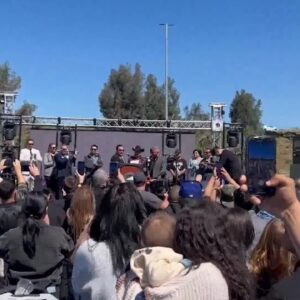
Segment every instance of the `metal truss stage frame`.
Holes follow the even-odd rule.
[[[211,121],[193,121],[171,120],[151,120],[129,119],[98,119],[76,118],[48,117],[26,116],[22,116],[22,124],[26,126],[40,127],[73,127],[77,126],[79,128],[110,129],[114,129],[151,130],[155,130],[153,131],[161,130],[165,131],[178,130],[194,131],[197,130],[212,130]],[[11,115],[9,117],[7,114],[7,119],[12,119],[15,117]],[[21,116],[14,116],[18,119]],[[2,119],[5,116],[5,115],[2,115]]]

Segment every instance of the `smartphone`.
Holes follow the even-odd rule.
[[[77,170],[80,175],[84,175],[85,171],[85,165],[84,161],[78,161],[77,168]]]
[[[223,166],[221,162],[216,162],[216,171],[218,178],[222,179],[220,178],[222,178],[222,174],[221,171],[223,170],[221,170]]]
[[[118,174],[119,163],[117,162],[110,162],[110,164],[109,173],[111,178],[116,178]]]
[[[272,196],[275,192],[275,188],[266,187],[265,183],[276,173],[276,139],[272,137],[256,137],[248,139],[246,158],[247,156],[246,168],[246,172],[248,187],[248,192],[251,194],[261,196]]]

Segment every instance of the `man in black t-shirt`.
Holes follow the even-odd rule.
[[[175,158],[171,166],[170,171],[173,177],[173,184],[177,184],[185,180],[185,175],[187,168],[187,163],[185,159],[181,157],[181,151],[178,149],[176,149],[174,154],[174,158]]]
[[[213,149],[213,155],[218,156],[220,164],[221,164],[233,179],[237,182],[239,182],[240,177],[242,174],[242,170],[241,166],[240,161],[237,155],[231,151],[227,149],[223,149],[217,146]]]

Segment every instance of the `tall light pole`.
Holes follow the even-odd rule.
[[[168,120],[168,31],[170,26],[173,26],[173,24],[163,23],[158,25],[166,27],[165,28],[165,119]]]

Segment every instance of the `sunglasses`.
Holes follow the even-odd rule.
[[[28,145],[34,145],[34,143],[28,143]]]
[[[96,151],[97,149],[98,148],[93,148],[90,150]]]

